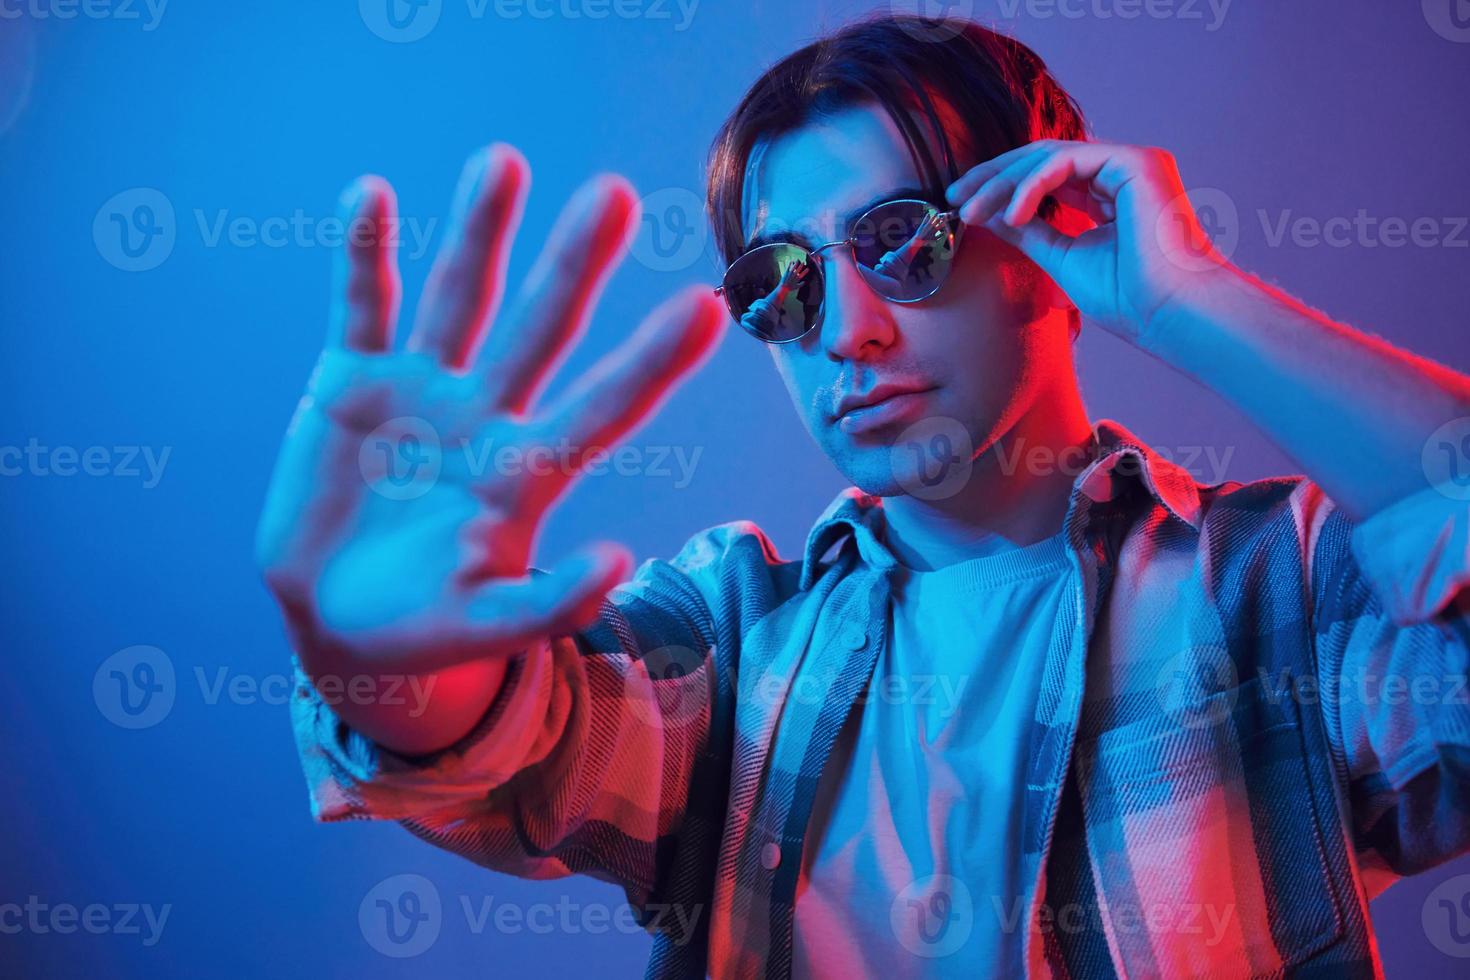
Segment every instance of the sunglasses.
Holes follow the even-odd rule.
[[[963,228],[958,211],[943,211],[925,200],[903,199],[881,203],[855,219],[849,238],[809,248],[785,242],[762,245],[739,256],[727,269],[717,290],[736,322],[759,340],[775,344],[798,340],[819,323],[825,295],[821,252],[845,244],[863,281],[883,299],[898,303],[914,303],[934,295],[948,277]]]

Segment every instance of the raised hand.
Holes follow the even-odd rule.
[[[302,664],[311,675],[435,675],[435,717],[412,721],[378,706],[341,705],[347,722],[406,751],[438,747],[469,729],[499,685],[505,659],[541,637],[564,634],[589,623],[606,591],[627,576],[632,561],[624,549],[609,542],[594,543],[540,577],[527,572],[543,517],[578,473],[588,452],[609,448],[630,433],[706,355],[719,337],[724,312],[707,287],[691,287],[654,310],[621,345],[555,397],[540,403],[537,392],[585,328],[595,301],[638,223],[637,195],[624,179],[606,174],[586,183],[568,203],[525,281],[499,317],[507,259],[529,184],[529,165],[515,149],[498,143],[470,159],[457,188],[447,231],[403,350],[393,349],[399,285],[391,233],[396,221],[393,190],[379,178],[361,178],[343,196],[351,233],[339,257],[328,341],[289,426],[270,486],[257,535],[257,561],[283,610]]]
[[[930,211],[926,214],[907,246],[910,254],[916,252],[919,248],[935,239],[940,231],[941,225],[938,213]]]
[[[804,261],[798,260],[790,264],[783,273],[780,285],[781,290],[788,292],[803,282],[807,278],[808,266]]]
[[[1091,142],[1044,140],[1019,147],[971,169],[948,189],[947,196],[967,225],[982,225],[1017,247],[1052,277],[1084,315],[1128,340],[1140,343],[1161,311],[1192,291],[1206,288],[1211,277],[1229,266],[1205,232],[1187,196],[1172,156],[1160,149]],[[1039,216],[1040,205],[1050,195],[1066,207],[1062,219],[1052,224]]]

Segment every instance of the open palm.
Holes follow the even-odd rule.
[[[626,182],[610,175],[592,179],[569,203],[505,315],[497,318],[509,249],[523,207],[530,169],[519,153],[501,143],[472,158],[459,183],[446,236],[403,350],[393,349],[399,287],[391,232],[396,225],[392,189],[377,177],[360,179],[343,198],[351,233],[340,257],[329,339],[286,433],[257,533],[258,562],[283,611],[307,671],[453,673],[467,703],[504,670],[492,662],[522,650],[536,637],[564,634],[589,622],[606,591],[625,577],[631,560],[621,546],[594,543],[545,575],[530,575],[530,558],[545,515],[579,472],[589,451],[604,450],[626,436],[705,355],[718,337],[723,312],[706,288],[692,287],[655,310],[619,347],[543,406],[536,394],[585,326],[602,285],[621,257],[638,219],[636,195]]]

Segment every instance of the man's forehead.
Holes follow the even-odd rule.
[[[842,220],[853,211],[889,191],[920,186],[918,173],[896,124],[879,108],[854,107],[802,126],[758,147],[752,154],[746,176],[744,227],[748,239],[791,231],[822,242],[843,236]]]

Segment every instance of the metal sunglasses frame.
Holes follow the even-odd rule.
[[[800,333],[784,340],[776,340],[764,337],[747,327],[731,305],[724,280],[728,278],[731,269],[749,256],[767,249],[786,247],[800,248],[807,253],[808,265],[825,250],[844,245],[849,246],[849,254],[866,286],[885,301],[902,304],[921,302],[935,295],[947,279],[938,282],[927,292],[911,299],[898,299],[884,295],[863,277],[855,253],[858,238],[851,236],[844,239],[828,242],[811,249],[790,242],[772,242],[743,253],[727,266],[720,286],[714,288],[714,292],[722,297],[732,318],[753,337],[767,344],[786,344],[803,338],[821,323],[825,307],[825,285],[821,302],[811,325]],[[852,223],[857,227],[873,213],[882,208],[905,203],[919,204],[936,211],[936,217],[945,221],[953,238],[951,250],[957,250],[964,225],[959,219],[959,209],[940,211],[932,202],[915,198],[902,198],[883,202],[864,212]]]

